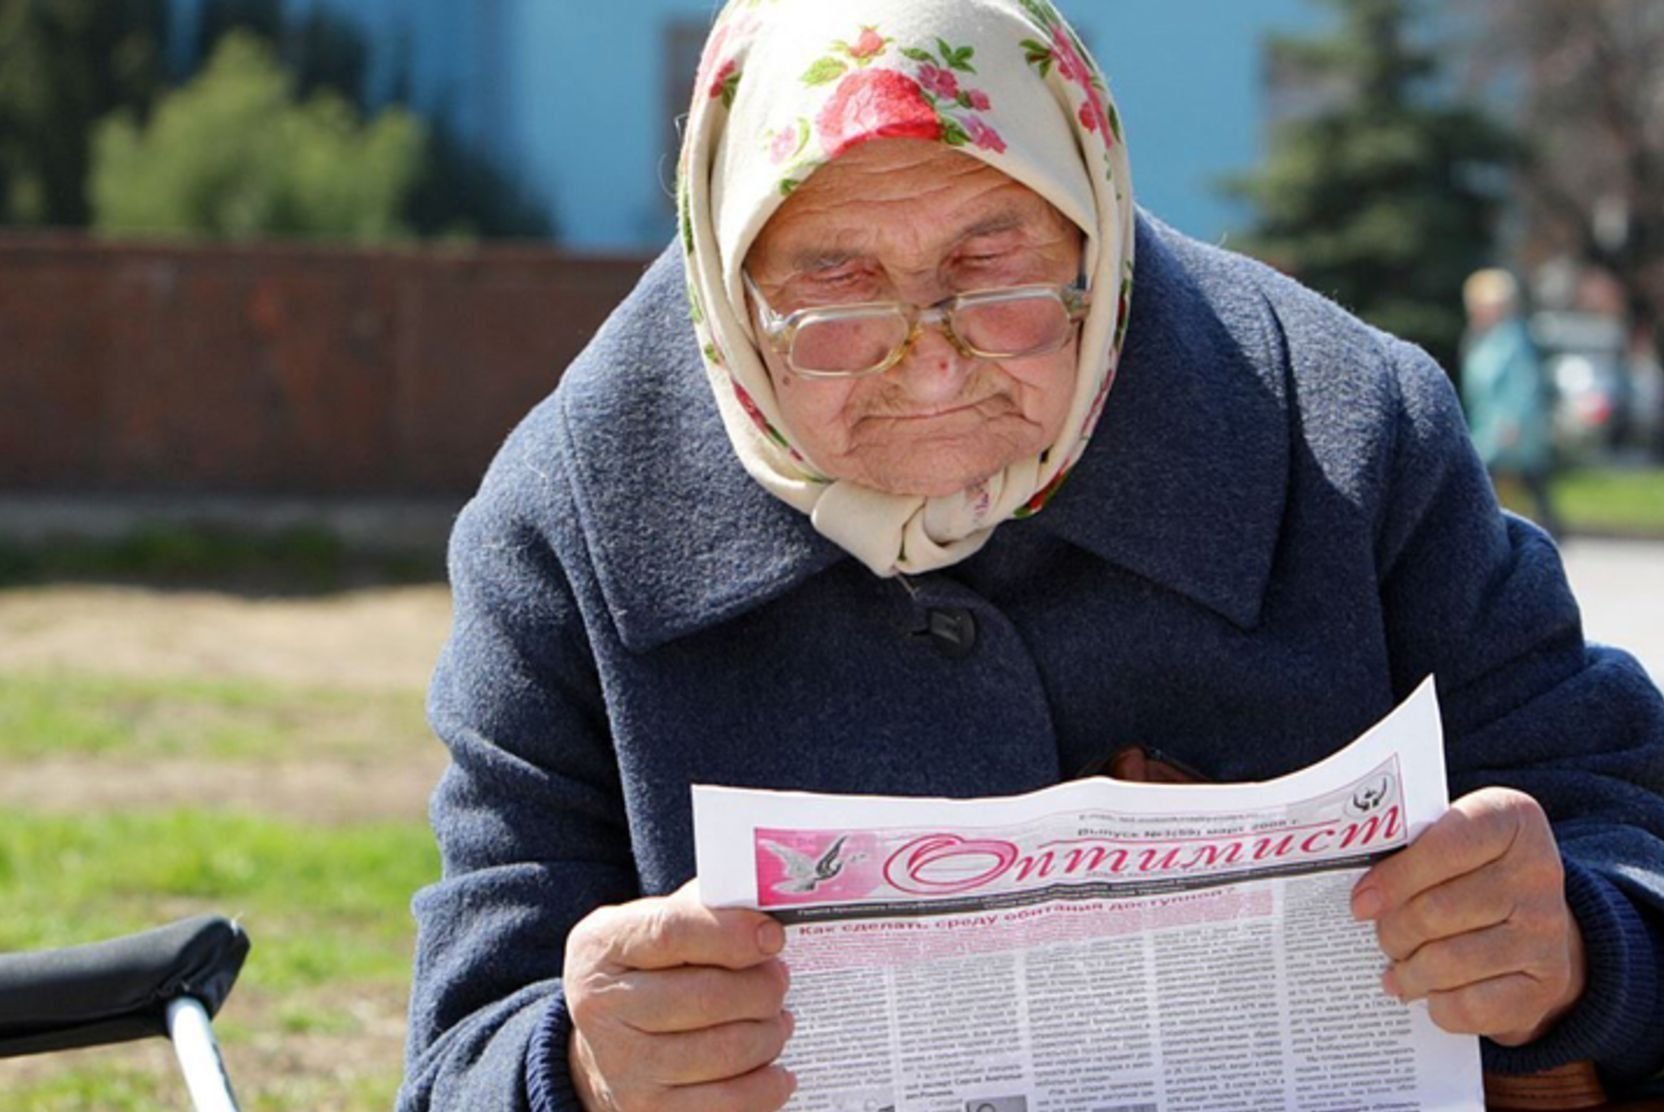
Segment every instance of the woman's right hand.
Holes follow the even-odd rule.
[[[778,956],[784,945],[784,931],[774,919],[758,911],[708,908],[699,903],[694,880],[673,894],[597,909],[574,927],[565,949],[564,988],[574,1030],[569,1046],[570,1071],[582,1102],[592,1112],[724,1110],[770,1112],[783,1106],[795,1088],[795,1078],[775,1061],[793,1030],[792,1016],[782,1010],[789,977]]]

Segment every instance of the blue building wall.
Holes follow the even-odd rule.
[[[460,134],[521,180],[530,196],[544,199],[564,244],[588,252],[637,252],[653,249],[670,234],[668,138],[672,108],[689,94],[671,71],[671,27],[699,27],[710,20],[716,0],[616,0],[607,4],[568,0],[285,0],[291,12],[322,4],[358,23],[374,43],[371,95],[386,95],[402,66],[418,108],[447,118]],[[1264,147],[1260,43],[1268,31],[1311,31],[1324,17],[1309,0],[1061,0],[1061,5],[1103,64],[1125,117],[1140,201],[1190,234],[1217,241],[1242,222],[1242,214],[1215,191],[1221,177],[1253,165]],[[185,24],[200,0],[174,0]]]

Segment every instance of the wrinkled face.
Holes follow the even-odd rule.
[[[865,143],[818,170],[768,222],[748,253],[746,268],[772,309],[783,315],[808,307],[895,299],[927,306],[959,292],[1043,283],[1065,285],[1078,278],[1082,238],[1079,230],[1038,194],[978,160],[927,141],[887,139]],[[797,443],[831,476],[890,493],[941,497],[965,489],[1020,459],[1036,455],[1057,438],[1074,392],[1078,341],[1049,354],[996,362],[965,356],[938,329],[926,328],[902,363],[883,373],[849,380],[797,376],[768,343],[761,346],[785,420]]]

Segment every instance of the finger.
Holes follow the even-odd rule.
[[[736,1022],[695,1031],[650,1036],[640,1041],[636,1051],[637,1060],[644,1076],[661,1086],[684,1086],[721,1081],[744,1076],[773,1062],[780,1054],[795,1027],[795,1022],[789,1013],[780,1013],[771,1020]]]
[[[766,1020],[776,1018],[782,1010],[789,983],[786,967],[776,959],[743,971],[704,966],[689,966],[663,970],[626,972],[615,979],[610,1005],[613,1016],[641,1032],[668,1033],[696,1030],[744,1020]]]
[[[1405,1001],[1426,997],[1435,992],[1448,992],[1510,974],[1521,973],[1531,977],[1540,966],[1542,957],[1532,940],[1522,938],[1520,930],[1513,923],[1503,923],[1488,928],[1427,943],[1406,960],[1396,962],[1382,978],[1388,992]]]
[[[667,1112],[775,1112],[786,1104],[797,1087],[796,1077],[780,1065],[771,1065],[745,1075],[718,1082],[668,1090],[653,1107]]]
[[[1423,890],[1478,869],[1507,854],[1532,812],[1541,817],[1541,809],[1531,797],[1508,788],[1486,788],[1458,799],[1442,817],[1426,829],[1414,843],[1373,866],[1355,886],[1352,896],[1353,914],[1359,919],[1372,919],[1391,908],[1402,905]]]
[[[700,904],[687,887],[670,897],[640,900],[600,911],[583,923],[590,928],[586,937],[601,941],[600,961],[621,967],[640,969],[663,969],[681,965],[704,965],[741,969],[762,963],[778,954],[784,945],[784,931],[776,921],[761,912],[743,909],[711,909]]]
[[[1421,891],[1405,903],[1388,909],[1376,919],[1377,934],[1383,951],[1397,962],[1408,959],[1426,944],[1495,926],[1507,920],[1515,909],[1514,890],[1498,862]]]
[[[1523,973],[1512,973],[1465,985],[1455,990],[1430,992],[1427,997],[1430,1016],[1438,1027],[1451,1033],[1489,1036],[1499,1043],[1510,1037],[1508,1033],[1518,1031],[1536,1022],[1542,1011],[1535,982]]]

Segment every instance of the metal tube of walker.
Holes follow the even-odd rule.
[[[238,1112],[238,1106],[219,1052],[209,1017],[200,1002],[190,997],[181,997],[169,1003],[166,1015],[170,1038],[196,1112]]]

